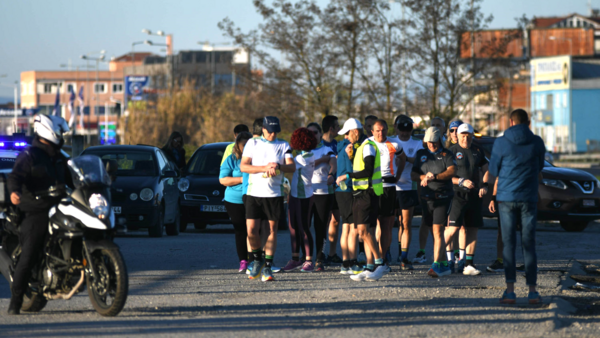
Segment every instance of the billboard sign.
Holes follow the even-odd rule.
[[[148,84],[149,76],[125,76],[125,86],[126,94],[130,100],[135,101],[139,101],[144,99],[144,89]]]
[[[562,90],[569,89],[572,77],[571,66],[571,60],[570,56],[560,56],[556,57],[538,58],[530,60],[531,78],[531,92],[554,90]]]
[[[98,126],[99,130],[99,143],[102,145],[111,145],[117,143],[117,135],[116,122],[99,122]]]

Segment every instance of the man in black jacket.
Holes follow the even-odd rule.
[[[24,216],[19,226],[19,238],[21,246],[21,254],[13,278],[11,303],[8,310],[8,314],[19,314],[23,300],[23,296],[28,286],[32,270],[42,253],[48,229],[48,214],[50,207],[58,202],[59,198],[45,198],[38,201],[35,196],[37,192],[46,190],[51,186],[59,184],[72,184],[71,176],[67,166],[67,159],[61,154],[60,149],[64,142],[62,134],[69,130],[65,120],[60,117],[39,114],[34,117],[34,129],[36,136],[31,146],[18,155],[13,170],[8,177],[8,187],[10,194],[11,202],[18,207]]]

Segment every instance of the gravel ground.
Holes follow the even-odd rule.
[[[117,239],[127,263],[130,283],[129,296],[125,309],[118,317],[108,318],[98,315],[93,309],[85,291],[69,301],[51,301],[41,313],[6,316],[10,295],[7,281],[0,281],[0,337],[70,336],[125,336],[144,335],[178,337],[197,336],[262,336],[299,337],[321,336],[348,337],[365,335],[419,337],[441,336],[456,337],[530,337],[597,336],[600,329],[600,293],[568,290],[569,272],[582,264],[599,264],[600,224],[594,223],[581,233],[566,233],[556,224],[540,224],[537,239],[539,266],[539,290],[544,300],[543,305],[531,306],[526,302],[527,288],[521,275],[517,284],[518,303],[514,306],[502,306],[497,302],[504,288],[504,274],[484,273],[480,276],[453,275],[438,280],[426,276],[427,265],[417,265],[414,272],[401,272],[395,265],[392,272],[377,282],[354,282],[339,273],[339,267],[329,267],[323,273],[279,273],[273,283],[247,280],[246,275],[237,272],[237,262],[231,226],[216,226],[204,231],[191,230],[176,237],[148,238],[145,232],[134,232]],[[496,220],[486,220],[486,227],[480,231],[478,251],[475,260],[481,270],[495,259]],[[279,246],[275,260],[276,265],[283,266],[290,256],[289,232],[283,230],[278,236]],[[414,227],[410,258],[416,253],[418,228]],[[430,237],[427,250],[429,256],[433,247]],[[392,250],[394,258],[399,250],[394,244]],[[418,225],[421,219],[415,218],[414,225]]]

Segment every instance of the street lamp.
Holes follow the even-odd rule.
[[[90,55],[96,54],[98,52],[91,52],[83,55],[82,54],[80,58],[86,60],[86,67],[90,68],[89,67],[89,60],[97,61],[96,62],[96,82],[94,86],[94,91],[96,92],[96,86],[99,80],[99,62],[104,60],[105,56],[104,53],[105,53],[104,49],[99,52],[100,56],[98,57],[91,57]],[[86,68],[86,87],[88,87],[88,98],[89,96],[89,88],[88,84],[89,76],[87,76],[89,73]],[[95,108],[98,104],[98,93],[95,93],[96,94],[95,99]],[[88,123],[91,118],[91,113],[89,118],[88,116]],[[88,136],[88,144],[89,142],[89,134]]]
[[[572,50],[572,40],[571,38],[567,38],[551,36],[550,35],[549,39],[554,41],[559,40],[568,41],[569,43],[570,50],[569,55],[573,55]]]

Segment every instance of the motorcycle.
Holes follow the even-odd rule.
[[[50,197],[61,198],[60,202],[52,207],[49,212],[48,237],[43,254],[33,272],[31,279],[23,300],[22,311],[39,312],[44,308],[48,300],[64,299],[68,300],[87,287],[90,300],[96,311],[103,316],[115,316],[120,313],[124,306],[128,295],[128,278],[126,266],[119,248],[112,240],[116,232],[114,215],[111,208],[110,188],[111,180],[108,172],[116,172],[116,161],[110,161],[106,164],[108,173],[100,157],[87,155],[68,160],[68,165],[73,177],[74,189],[63,186],[52,186],[46,191],[36,193],[36,199],[42,199]],[[12,284],[12,278],[21,252],[17,235],[18,213],[13,207],[5,211],[5,220],[3,236],[3,245],[0,251],[0,270],[6,279]],[[8,197],[5,190],[0,196]],[[32,175],[37,174],[32,169]]]

